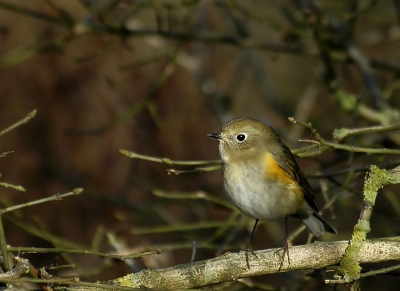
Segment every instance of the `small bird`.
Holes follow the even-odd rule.
[[[314,195],[311,187],[297,163],[293,155],[286,145],[282,143],[275,131],[270,127],[254,119],[248,118],[235,118],[223,125],[221,133],[210,133],[208,136],[219,140],[219,152],[222,162],[222,179],[225,190],[235,206],[245,215],[256,219],[246,250],[246,261],[249,269],[248,254],[251,249],[251,243],[257,224],[259,220],[269,220],[279,218],[285,218],[286,239],[281,262],[280,269],[286,252],[289,260],[288,247],[288,231],[287,218],[290,217],[302,220],[308,229],[313,235],[318,237],[326,231],[332,233],[337,233],[319,214]]]

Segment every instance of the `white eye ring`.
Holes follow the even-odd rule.
[[[236,140],[239,142],[243,142],[247,139],[247,135],[243,133],[240,133],[236,135]]]

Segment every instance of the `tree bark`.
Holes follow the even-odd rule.
[[[245,252],[233,253],[227,253],[218,257],[203,261],[180,265],[164,269],[153,270],[147,269],[137,273],[133,273],[117,279],[103,283],[109,285],[130,287],[137,288],[153,288],[176,289],[194,288],[216,283],[228,281],[234,281],[240,278],[277,273],[280,263],[281,253],[281,249],[269,249],[255,252],[256,256],[249,254],[250,269],[246,268]],[[285,272],[294,270],[311,269],[319,269],[338,264],[343,256],[349,241],[339,241],[337,242],[316,242],[309,245],[296,246],[289,248],[290,260],[289,265],[286,257],[280,272]],[[362,246],[358,259],[360,263],[375,263],[400,259],[400,237],[392,237],[365,241]],[[66,290],[87,290],[102,289],[101,285],[97,288],[75,286]]]

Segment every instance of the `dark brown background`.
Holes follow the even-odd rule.
[[[14,151],[0,162],[1,181],[24,186],[27,192],[21,193],[0,186],[1,203],[4,207],[30,201],[82,187],[85,191],[79,196],[22,209],[5,215],[6,242],[13,246],[52,247],[61,245],[32,233],[35,228],[59,237],[67,247],[75,243],[90,249],[97,245],[101,252],[116,252],[106,233],[113,233],[119,242],[123,242],[129,253],[164,248],[164,254],[137,261],[140,267],[163,268],[190,261],[192,240],[198,243],[197,260],[211,258],[221,251],[236,251],[244,248],[253,221],[238,215],[238,227],[229,227],[214,241],[206,243],[220,228],[207,228],[177,231],[176,227],[190,223],[194,225],[228,221],[231,210],[203,200],[167,199],[153,196],[154,189],[176,192],[204,191],[208,194],[225,199],[219,171],[167,176],[167,166],[146,161],[129,159],[119,153],[119,149],[128,149],[142,154],[181,160],[218,159],[217,142],[206,137],[207,133],[219,131],[223,123],[233,116],[249,116],[274,126],[291,149],[308,145],[297,140],[313,138],[306,129],[288,122],[288,116],[295,116],[301,121],[312,122],[321,135],[330,140],[334,128],[383,125],[354,112],[344,112],[335,100],[335,91],[329,91],[323,79],[324,64],[319,56],[315,38],[303,10],[292,1],[194,1],[185,7],[180,1],[154,1],[161,6],[153,7],[150,1],[115,1],[116,7],[107,6],[114,1],[93,1],[92,12],[80,1],[21,1],[0,1],[0,128],[4,129],[34,109],[38,111],[36,119],[1,137],[0,151]],[[360,4],[351,40],[369,60],[378,60],[395,65],[399,64],[400,34],[395,1],[379,1],[372,6],[367,1]],[[324,235],[321,240],[348,240],[362,204],[363,171],[350,178],[346,175],[335,177],[339,185],[349,178],[349,193],[327,179],[329,197],[341,190],[339,198],[324,216],[338,229],[338,235]],[[311,159],[303,159],[299,162],[315,188],[319,205],[324,204],[318,179],[312,179],[312,175],[394,161],[397,157],[356,154],[352,163],[348,152],[333,151]],[[348,23],[351,1],[320,1],[320,10],[314,14],[321,17],[325,40],[337,37],[337,43],[324,42],[330,52],[346,55],[346,42],[338,37]],[[399,234],[398,187],[387,187],[378,198],[372,219],[372,231],[368,237],[394,236]],[[80,255],[61,256],[60,263],[75,262],[79,268],[59,275],[80,274],[83,280],[110,279],[132,272],[124,263]],[[333,62],[340,89],[356,95],[360,102],[380,111],[356,67],[343,62]],[[373,74],[389,106],[399,113],[398,70],[373,68]],[[177,32],[196,35],[205,31],[228,35],[243,41],[279,44],[279,50],[248,48],[219,41],[178,40]],[[303,271],[288,274],[248,279],[290,289],[319,290],[324,286],[318,279],[304,283]],[[281,246],[284,241],[283,221],[264,223],[257,231],[253,248],[258,249]],[[398,148],[398,133],[361,136],[345,142],[361,146]],[[60,19],[60,11],[50,7],[49,2],[63,10],[72,20],[71,26],[10,10],[5,3]],[[387,291],[399,281],[395,276],[381,276],[363,281],[370,290],[384,286]],[[38,268],[53,263],[55,254],[24,255]],[[149,32],[141,35],[112,32],[105,25],[119,28],[126,26]],[[172,231],[140,235],[134,231],[169,225]],[[299,25],[290,24],[283,11],[290,11]],[[171,37],[159,37],[156,29],[173,32]],[[303,244],[308,236],[305,231],[294,243]],[[69,40],[56,48],[52,47],[61,39]],[[291,221],[290,227],[293,231],[300,223]],[[329,26],[337,23],[340,27],[330,32]],[[297,52],[286,52],[291,47],[298,48]],[[85,26],[94,30],[83,33]],[[138,108],[135,114],[127,113]],[[104,125],[120,121],[108,127]]]

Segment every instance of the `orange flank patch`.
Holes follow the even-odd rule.
[[[265,175],[269,176],[269,178],[278,179],[283,182],[287,182],[287,187],[292,188],[299,188],[296,182],[291,179],[288,175],[278,164],[273,157],[271,153],[267,153],[266,156],[266,162]]]
[[[269,183],[277,183],[276,186],[281,187],[281,191],[282,197],[286,198],[286,202],[292,206],[290,212],[292,214],[296,213],[304,202],[304,195],[303,191],[295,181],[279,166],[271,154],[267,153],[265,157],[266,166],[265,170],[265,174]],[[285,191],[285,187],[288,191]]]

